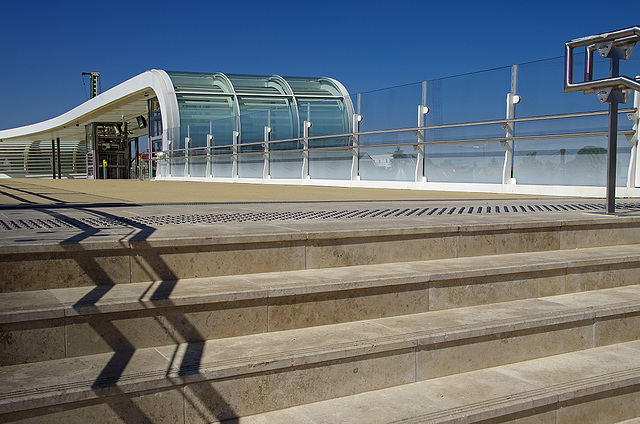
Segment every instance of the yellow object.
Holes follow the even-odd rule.
[[[104,158],[103,161],[103,167],[107,168],[105,167],[107,167],[107,162]]]

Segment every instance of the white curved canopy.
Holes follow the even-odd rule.
[[[81,140],[85,138],[85,125],[94,122],[136,122],[136,116],[147,116],[147,101],[150,97],[157,96],[162,112],[162,123],[164,128],[170,128],[179,124],[179,113],[174,89],[170,79],[165,71],[156,69],[147,71],[120,84],[83,103],[75,108],[57,117],[38,123],[12,129],[0,130],[0,141],[24,141],[49,140],[57,138],[64,140]],[[129,125],[134,136],[146,135],[147,129],[141,130],[141,134],[136,134],[137,125]]]

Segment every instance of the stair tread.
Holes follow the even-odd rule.
[[[492,334],[594,319],[599,316],[620,315],[640,311],[640,285],[617,288],[445,310],[395,317],[383,318],[207,341],[63,359],[28,364],[0,367],[0,413],[22,408],[44,406],[118,393],[155,389],[202,380],[223,378],[370,354]]]
[[[330,292],[342,290],[389,286],[454,279],[541,271],[564,268],[592,266],[640,261],[640,244],[538,252],[516,253],[500,255],[482,256],[318,269],[187,279],[182,280],[53,289],[10,293],[0,293],[0,323],[61,318],[67,316],[129,311],[163,307],[182,306]]]
[[[636,385],[640,382],[640,340],[532,360],[454,375],[307,404],[241,418],[238,422],[245,424],[279,423],[284,424],[363,423],[381,424],[400,423],[461,423],[474,422],[518,413],[610,390]],[[638,411],[614,411],[625,419],[624,413],[636,415]]]

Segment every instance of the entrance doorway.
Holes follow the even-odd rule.
[[[94,171],[91,177],[95,179],[128,179],[130,176],[131,159],[130,154],[132,140],[128,136],[127,124],[110,122],[112,123],[92,123],[86,126],[87,146],[87,154],[93,156],[86,161],[91,163]]]

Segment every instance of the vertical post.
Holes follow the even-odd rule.
[[[52,170],[52,179],[56,179],[56,154],[55,141],[56,140],[52,139],[51,146],[51,150],[52,156],[51,160]]]
[[[140,161],[140,152],[139,139],[140,138],[136,137],[134,142],[135,144],[135,165],[137,169],[136,170],[136,176],[138,179],[142,179],[142,169]]]
[[[362,115],[355,113],[352,118],[352,128],[353,132],[352,143],[352,155],[351,176],[351,180],[354,181],[360,180],[359,169],[359,125],[363,118]]]
[[[503,166],[502,184],[506,185],[511,183],[513,163],[513,142],[511,139],[513,136],[513,124],[512,120],[514,116],[513,99],[513,94],[508,92],[506,100],[507,110],[506,117],[507,121],[503,127],[505,130],[505,140],[502,145],[505,149],[505,154]]]
[[[190,177],[190,159],[189,159],[191,143],[191,138],[187,136],[186,138],[185,136],[185,146],[184,150],[185,158],[185,169],[184,174],[185,172],[185,177]]]
[[[270,149],[270,139],[272,128],[268,125],[264,127],[263,148],[263,161],[264,159],[263,168],[263,179],[270,179],[270,157],[269,153]]]
[[[608,143],[607,160],[607,178],[606,197],[607,213],[611,214],[615,213],[615,199],[616,177],[617,140],[618,116],[618,102],[614,95],[609,103]]]
[[[507,121],[504,126],[506,139],[503,144],[505,151],[505,155],[503,167],[502,184],[513,184],[514,147],[512,137],[514,136],[515,128],[515,123],[512,121],[515,117],[515,104],[519,103],[521,97],[515,93],[517,93],[518,65],[513,65],[511,69],[511,89],[507,96],[506,102],[507,104],[506,117]]]
[[[233,143],[232,148],[232,178],[239,178],[238,165],[238,148],[240,132],[234,130],[232,134]]]
[[[151,181],[153,177],[153,167],[154,161],[152,160],[154,155],[153,148],[152,134],[159,135],[154,133],[156,129],[152,130],[153,126],[151,119],[151,116],[149,112],[148,119],[149,124],[150,122],[149,128],[147,134],[147,148],[148,170],[148,176]]]
[[[212,175],[212,159],[213,161],[212,153],[212,149],[214,137],[211,133],[206,135],[206,145],[207,149],[206,151],[207,159],[206,166],[205,177],[211,177]]]
[[[312,125],[312,122],[305,120],[303,123],[303,138],[302,142],[303,146],[303,150],[302,154],[303,158],[302,172],[301,179],[310,179],[309,166],[309,131]]]
[[[167,141],[167,146],[168,148],[166,154],[166,175],[171,178],[172,170],[172,159],[173,153],[172,151],[173,147],[173,143],[172,139]]]
[[[425,175],[424,162],[424,144],[416,144],[413,149],[417,151],[415,174],[414,182],[422,182],[426,181]],[[424,116],[429,110],[427,106],[422,104],[418,106],[418,118],[417,127],[424,127]],[[424,143],[424,130],[418,130],[417,132],[418,138],[417,143]]]
[[[56,138],[57,155],[58,177],[60,179],[62,179],[61,154],[60,137]]]
[[[618,119],[618,103],[621,92],[614,87],[607,99],[609,106],[608,140],[607,161],[607,175],[606,200],[607,214],[615,214],[615,207],[616,171],[617,147]],[[610,56],[610,77],[619,77],[619,66],[620,56],[612,49]]]
[[[125,148],[124,161],[124,165],[123,174],[119,178],[130,179],[130,171],[131,165],[130,161],[131,151],[128,128],[128,123],[125,121],[122,126],[123,127],[122,140],[123,144]]]

